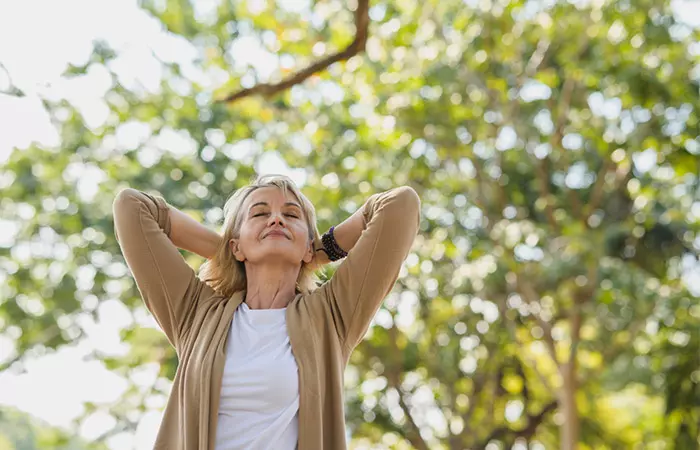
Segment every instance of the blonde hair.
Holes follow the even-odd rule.
[[[222,295],[229,297],[238,291],[247,289],[247,281],[244,262],[237,261],[229,247],[229,240],[239,237],[244,215],[241,211],[242,206],[250,194],[256,190],[265,187],[277,187],[286,195],[290,191],[301,204],[309,232],[309,238],[312,243],[320,241],[320,237],[316,224],[316,214],[314,206],[289,177],[282,175],[260,175],[252,183],[237,190],[225,203],[224,210],[223,238],[214,256],[202,265],[199,272],[199,277]],[[296,289],[298,293],[309,293],[318,287],[318,279],[312,266],[302,261],[300,270],[296,283]]]

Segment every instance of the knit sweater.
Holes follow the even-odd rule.
[[[412,188],[404,186],[372,195],[363,206],[364,230],[356,244],[338,267],[331,279],[309,294],[297,294],[287,307],[286,316],[291,347],[299,369],[299,450],[342,450],[346,448],[343,375],[351,353],[363,338],[382,301],[392,289],[417,233],[420,217],[420,199]],[[121,191],[114,200],[113,209],[116,237],[145,304],[176,351],[179,363],[154,448],[172,450],[213,450],[215,441],[217,418],[228,335],[234,312],[245,298],[245,291],[240,291],[227,298],[200,280],[169,239],[171,228],[168,203],[161,197],[128,188]]]

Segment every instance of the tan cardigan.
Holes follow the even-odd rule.
[[[330,280],[308,295],[299,294],[288,305],[286,316],[292,351],[298,364],[300,397],[298,448],[302,450],[341,450],[346,448],[343,375],[351,352],[362,339],[375,313],[396,282],[401,266],[411,247],[417,232],[420,218],[420,199],[412,188],[404,186],[371,196],[364,205],[365,231]],[[164,199],[132,189],[125,189],[118,194],[113,205],[115,234],[147,308],[151,312],[177,352],[179,363],[154,449],[214,450],[219,401],[226,350],[227,337],[234,312],[244,298],[244,290],[226,299],[199,279],[169,239],[170,227],[169,207]]]

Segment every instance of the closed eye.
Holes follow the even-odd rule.
[[[285,216],[296,218],[300,218],[297,215],[293,214],[285,214]],[[266,215],[269,213],[257,213],[259,214],[256,214],[252,217],[264,216],[262,215]]]

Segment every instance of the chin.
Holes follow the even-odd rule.
[[[255,257],[257,263],[272,262],[276,263],[285,262],[291,264],[299,264],[303,263],[301,255],[296,255],[291,252],[285,251],[279,251],[279,248],[277,251],[271,250],[273,251],[261,253],[256,259]]]

